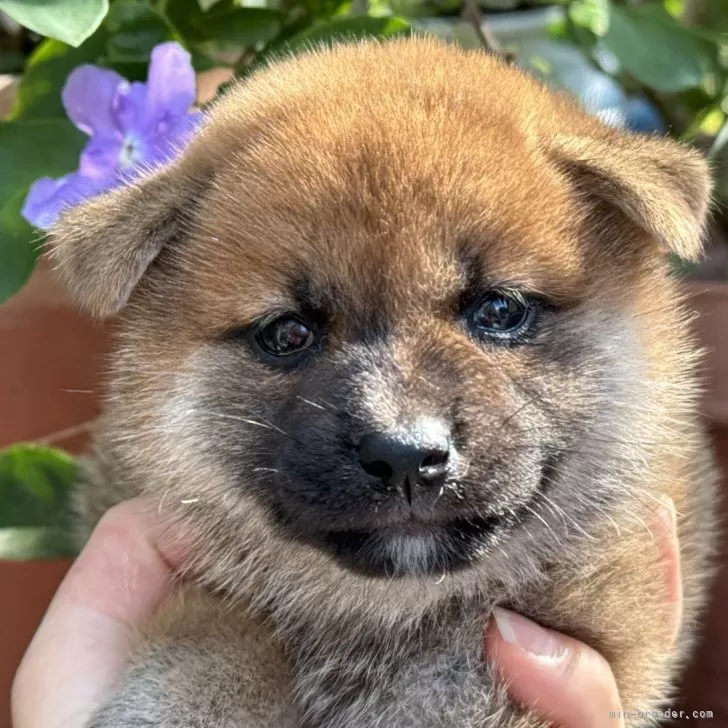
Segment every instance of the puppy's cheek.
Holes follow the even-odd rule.
[[[225,461],[225,454],[231,447],[241,451],[242,438],[236,437],[236,422],[230,422],[210,397],[210,391],[220,392],[222,382],[229,381],[222,375],[218,353],[213,346],[200,348],[189,354],[167,385],[166,393],[154,411],[153,439],[148,446],[155,449],[157,463],[163,473],[168,496],[181,500],[192,500],[203,490],[207,499],[230,497],[235,485]]]
[[[540,514],[554,533],[566,535],[582,530],[606,514],[614,515],[624,502],[633,504],[638,494],[625,489],[624,480],[645,468],[644,457],[651,439],[658,443],[660,436],[651,430],[643,412],[648,408],[659,409],[662,403],[654,395],[657,383],[644,358],[642,338],[636,318],[628,313],[611,310],[593,310],[583,313],[582,337],[590,343],[581,351],[574,383],[570,386],[564,385],[562,402],[572,401],[570,407],[563,410],[560,417],[568,420],[567,444],[549,474],[550,486]],[[634,432],[630,424],[636,421],[644,422],[640,432]]]

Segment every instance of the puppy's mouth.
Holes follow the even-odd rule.
[[[434,575],[465,569],[486,556],[491,550],[505,541],[509,534],[536,513],[545,494],[553,485],[562,455],[550,455],[544,460],[538,485],[523,502],[506,510],[488,515],[455,518],[442,524],[429,523],[414,517],[381,529],[333,531],[328,532],[323,539],[324,545],[347,567],[365,576],[390,578],[399,576]]]
[[[465,569],[480,561],[509,537],[511,533],[537,514],[544,496],[553,485],[562,455],[549,455],[543,460],[539,478],[527,495],[496,512],[485,514],[454,515],[448,518],[427,517],[413,509],[407,515],[375,525],[368,524],[362,528],[352,528],[308,531],[307,536],[281,511],[276,508],[278,518],[290,528],[291,535],[313,544],[332,555],[346,568],[369,578],[391,578],[411,576],[440,575]]]

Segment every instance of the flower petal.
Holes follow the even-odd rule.
[[[70,119],[79,129],[89,135],[97,133],[113,133],[116,129],[115,120],[112,110],[112,105],[118,86],[126,81],[121,76],[113,71],[90,65],[81,65],[70,74],[62,91],[63,104]]]
[[[196,82],[195,73],[191,63],[191,56],[177,42],[168,42],[156,46],[152,53],[147,82],[147,116],[158,122],[174,123],[188,111],[196,99]]]
[[[124,133],[133,130],[143,134],[151,130],[153,126],[153,120],[147,118],[146,108],[147,104],[147,89],[146,84],[138,82],[130,83],[125,82],[118,87],[116,95],[113,101],[113,112],[118,126]]]
[[[178,123],[162,132],[146,138],[144,164],[152,166],[167,163],[179,155],[198,130],[204,119],[204,114],[199,111],[194,111],[183,116]]]
[[[166,133],[170,146],[174,147],[176,151],[181,151],[191,140],[197,134],[205,119],[205,115],[202,111],[194,110],[189,113],[185,114],[173,128],[169,129]]]
[[[82,151],[79,164],[79,171],[83,176],[101,181],[111,178],[112,180],[116,175],[124,140],[118,136],[108,136],[98,135],[91,138]]]
[[[55,180],[50,178],[41,178],[32,185],[24,203],[21,213],[26,220],[39,229],[47,230],[53,226],[63,210],[99,193],[111,186],[113,182],[102,183],[85,177],[76,172]]]

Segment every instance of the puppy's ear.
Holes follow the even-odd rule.
[[[65,211],[48,235],[47,244],[55,267],[74,300],[86,311],[101,318],[114,314],[122,308],[147,269],[164,247],[171,244],[182,235],[202,185],[187,178],[180,166],[173,164],[129,186],[120,187]]]
[[[710,202],[711,182],[708,165],[701,155],[673,141],[652,137],[642,137],[614,132],[596,138],[574,135],[559,135],[551,147],[559,168],[566,172],[581,194],[596,198],[618,210],[625,217],[650,235],[662,248],[688,260],[697,260],[702,250],[702,237]]]

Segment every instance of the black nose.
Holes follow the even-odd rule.
[[[395,488],[410,498],[412,487],[416,485],[427,486],[441,485],[447,473],[451,447],[449,427],[436,420],[428,420],[406,428],[391,431],[371,433],[362,438],[359,447],[360,464],[367,473],[380,479],[387,485]]]

